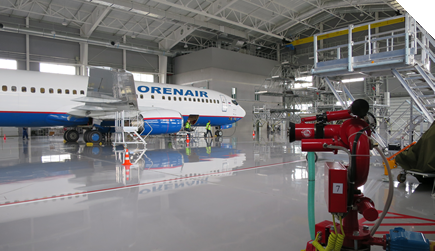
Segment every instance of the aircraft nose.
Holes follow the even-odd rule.
[[[246,112],[240,105],[241,112],[240,110],[241,117],[245,117],[246,113]]]

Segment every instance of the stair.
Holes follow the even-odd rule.
[[[415,64],[414,67],[409,67],[401,69],[392,69],[392,73],[399,81],[409,94],[410,96],[423,114],[426,120],[430,123],[434,123],[435,105],[435,80],[432,74],[417,64]],[[430,92],[430,94],[422,93],[424,92]]]

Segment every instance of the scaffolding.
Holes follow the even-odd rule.
[[[435,54],[433,50],[435,46],[435,41],[409,14],[358,25],[350,25],[346,28],[314,35],[314,66],[312,70],[313,75],[320,77],[326,82],[343,108],[347,108],[347,104],[339,94],[340,87],[333,84],[338,83],[344,78],[353,78],[369,76],[374,79],[366,81],[366,92],[371,99],[372,109],[378,118],[389,117],[388,108],[389,96],[381,93],[382,78],[375,77],[389,76],[393,75],[407,91],[422,117],[420,120],[415,116],[410,116],[408,128],[412,128],[422,121],[433,122],[435,109],[435,78],[430,71],[430,61],[435,62]],[[332,34],[347,35],[348,38],[346,42],[335,46],[318,49],[318,40],[327,38]],[[371,29],[377,27],[380,22],[390,22],[403,27],[397,29],[373,34]],[[360,40],[352,34],[357,31],[367,33]],[[330,56],[320,61],[319,58],[326,53]],[[388,140],[380,138],[377,139],[385,144]],[[351,99],[350,95],[345,94]]]
[[[115,135],[114,140],[112,144],[114,148],[118,145],[122,145],[126,147],[129,144],[142,144],[145,149],[146,145],[145,139],[149,136],[152,131],[152,127],[142,117],[139,112],[135,111],[116,111],[115,114]],[[151,129],[148,134],[143,137],[140,135],[145,131],[144,124],[146,122]]]

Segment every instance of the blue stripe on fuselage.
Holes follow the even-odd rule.
[[[66,114],[58,113],[27,112],[0,112],[0,126],[23,127],[38,127],[61,126],[71,126],[86,125],[90,119],[87,118],[79,118],[71,116]]]

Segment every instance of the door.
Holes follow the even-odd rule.
[[[225,97],[226,96],[220,95],[222,106],[222,110],[223,112],[227,112],[228,104],[227,106],[227,101]]]

